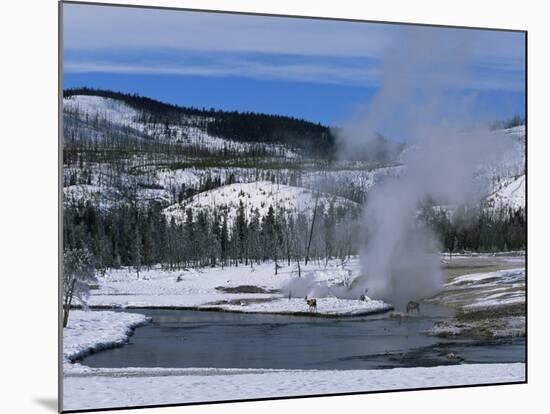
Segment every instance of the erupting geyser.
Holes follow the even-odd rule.
[[[429,297],[440,290],[444,281],[440,266],[440,246],[431,231],[418,220],[419,203],[428,199],[442,205],[463,205],[478,201],[489,184],[479,177],[475,178],[477,172],[501,158],[510,142],[473,118],[468,109],[473,98],[451,92],[470,84],[469,73],[472,67],[472,41],[459,41],[451,33],[457,29],[440,30],[436,35],[429,27],[422,31],[403,28],[401,35],[395,39],[384,60],[382,88],[365,109],[357,113],[339,133],[343,157],[363,148],[375,150],[379,134],[401,139],[407,144],[401,156],[402,170],[398,177],[390,177],[369,192],[365,206],[362,223],[363,246],[360,250],[362,275],[354,284],[357,290],[369,289],[369,296],[388,301],[401,308],[407,301]]]

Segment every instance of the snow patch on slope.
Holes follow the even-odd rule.
[[[173,218],[180,223],[185,220],[185,210],[190,207],[195,213],[198,209],[210,212],[215,208],[220,212],[227,212],[229,222],[235,219],[240,203],[244,205],[245,211],[249,214],[251,210],[258,209],[261,218],[266,215],[270,207],[281,207],[290,212],[297,214],[301,213],[312,214],[315,207],[316,193],[306,188],[277,184],[267,181],[260,181],[251,183],[237,183],[224,186],[195,195],[189,202],[172,205],[164,210],[167,220]],[[357,205],[356,203],[341,197],[335,197],[322,193],[319,197],[319,205],[324,205],[326,209],[332,201],[336,207],[342,206]]]
[[[487,197],[487,202],[490,207],[497,210],[503,208],[508,207],[514,210],[521,208],[525,208],[526,194],[525,179],[525,175],[507,178],[498,183],[494,192]]]
[[[138,111],[119,100],[97,96],[79,95],[64,98],[63,102],[65,110],[73,111],[77,111],[82,115],[95,116],[96,114],[101,117],[112,123],[127,125],[135,125],[135,120],[138,115]]]

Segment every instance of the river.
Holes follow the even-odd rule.
[[[488,341],[438,338],[426,334],[435,322],[452,317],[452,311],[446,307],[424,304],[421,316],[406,318],[390,318],[388,314],[363,317],[336,319],[277,315],[195,311],[190,310],[142,309],[124,311],[142,313],[152,318],[152,322],[136,329],[126,346],[105,350],[85,357],[81,363],[92,367],[113,368],[136,367],[164,367],[177,368],[200,367],[236,368],[309,369],[378,369],[395,367],[428,366],[463,363],[525,362],[525,338],[517,338]],[[448,358],[450,353],[456,354],[457,358]]]

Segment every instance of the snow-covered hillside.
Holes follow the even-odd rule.
[[[67,204],[85,204],[85,202],[89,201],[101,208],[108,208],[110,204],[109,200],[114,197],[109,197],[109,189],[95,185],[80,184],[78,185],[73,185],[64,187],[63,190],[64,202]]]
[[[185,210],[190,207],[193,211],[204,210],[210,212],[214,209],[221,213],[226,213],[230,222],[236,217],[237,211],[242,203],[247,214],[257,209],[261,218],[266,215],[270,207],[276,208],[282,208],[297,215],[301,213],[312,214],[317,199],[318,206],[323,205],[327,210],[332,202],[335,207],[346,206],[357,206],[357,204],[341,197],[336,197],[322,193],[318,195],[313,191],[305,188],[272,183],[268,181],[259,181],[251,183],[238,183],[228,185],[200,193],[191,198],[188,202],[173,205],[164,210],[168,219],[174,218],[179,224],[185,220]]]
[[[208,160],[200,153],[170,154],[141,151],[120,158],[70,163],[64,167],[65,186],[64,191],[66,204],[89,201],[103,209],[124,201],[124,196],[130,194],[139,202],[157,201],[166,209],[166,216],[181,220],[186,207],[202,209],[215,207],[229,210],[230,219],[241,200],[248,210],[258,208],[262,216],[270,206],[284,206],[295,213],[312,210],[312,190],[318,189],[324,193],[321,202],[325,204],[335,195],[337,204],[349,203],[344,198],[360,202],[376,186],[388,179],[397,177],[406,171],[407,165],[379,166],[359,163],[354,165],[344,161],[333,161],[328,168],[304,157],[291,148],[276,144],[241,142],[210,135],[206,131],[206,125],[214,120],[208,116],[181,115],[177,124],[153,123],[147,113],[132,107],[121,100],[99,96],[74,95],[64,98],[64,110],[66,114],[66,140],[76,138],[98,142],[112,135],[121,134],[146,143],[161,142],[196,151],[205,150],[217,155],[231,150],[235,155],[261,147],[259,154],[248,161],[233,157]],[[477,177],[488,187],[481,200],[490,210],[525,208],[525,126],[519,126],[494,132],[511,141],[511,149],[506,157],[493,165],[482,165]],[[444,206],[452,209],[457,206]]]
[[[505,153],[504,157],[491,165],[485,166],[483,173],[490,183],[487,193],[486,203],[490,209],[510,208],[514,209],[525,208],[526,189],[525,185],[526,159],[525,147],[526,143],[525,126],[523,125],[499,131],[503,138],[509,140],[509,149]]]
[[[98,96],[80,95],[74,95],[63,99],[64,111],[70,112],[79,118],[90,120],[97,118],[113,124],[130,127],[146,137],[168,142],[176,143],[180,145],[192,145],[206,148],[210,150],[221,151],[227,150],[244,152],[251,149],[255,146],[260,146],[269,154],[283,157],[294,158],[298,155],[292,150],[281,145],[274,145],[240,142],[230,140],[210,135],[206,132],[205,128],[211,118],[188,115],[181,119],[181,123],[176,125],[163,123],[144,122],[142,113],[123,102],[115,99]]]
[[[491,135],[503,141],[497,144],[502,146],[496,151],[498,155],[490,163],[478,165],[472,176],[473,180],[479,185],[481,191],[478,200],[490,211],[510,208],[514,210],[525,207],[525,199],[526,195],[525,184],[526,159],[525,154],[526,144],[525,125],[492,131]],[[402,152],[400,160],[403,166],[394,170],[393,176],[398,176],[406,172],[409,153],[417,149],[415,145],[411,145]],[[459,206],[441,205],[439,207],[451,213]]]
[[[525,207],[526,195],[525,178],[526,178],[524,174],[516,177],[508,177],[499,182],[495,186],[495,191],[488,196],[486,200],[487,204],[492,208],[496,210],[503,208],[510,208],[514,210]]]
[[[345,165],[342,169],[308,171],[303,174],[301,178],[301,182],[304,187],[313,188],[319,188],[325,191],[338,193],[344,188],[355,188],[367,193],[376,185],[381,184],[386,178],[399,177],[404,168],[403,164],[385,167],[348,169]]]
[[[63,99],[64,111],[77,112],[81,117],[90,116],[98,116],[104,118],[109,122],[119,124],[123,124],[131,126],[137,124],[138,111],[137,111],[121,101],[110,98],[106,98],[97,96],[77,95]]]

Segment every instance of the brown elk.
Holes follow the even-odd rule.
[[[316,310],[317,306],[317,303],[315,298],[310,299],[309,300],[307,296],[305,298],[306,302],[309,307],[309,311],[313,311]]]
[[[406,312],[408,313],[414,311],[419,312],[419,303],[414,301],[409,301],[406,306]]]

